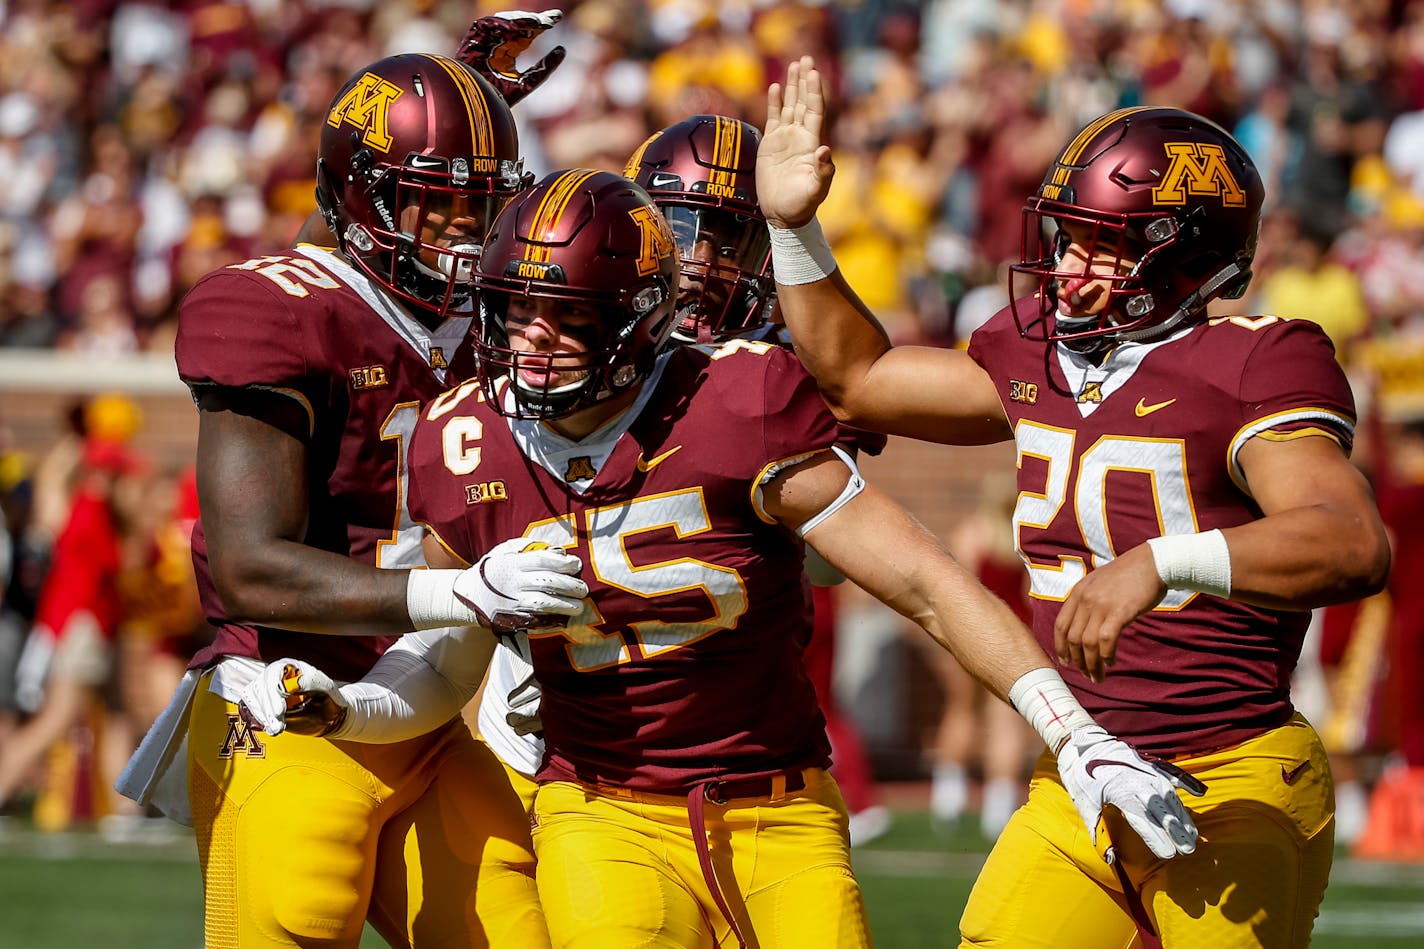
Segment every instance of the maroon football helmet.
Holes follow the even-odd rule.
[[[615,174],[582,169],[553,172],[511,201],[494,220],[473,278],[479,293],[479,324],[475,343],[486,400],[504,415],[520,418],[559,418],[625,391],[648,377],[672,330],[678,267],[676,245],[667,223],[643,188]],[[513,296],[571,301],[593,306],[601,317],[596,338],[576,360],[560,359],[561,372],[582,374],[575,383],[531,387],[522,380],[520,368],[547,369],[549,356],[512,349],[505,319]],[[509,380],[507,397],[502,397],[503,380]]]
[[[724,339],[764,324],[771,308],[774,291],[767,225],[758,205],[755,184],[755,163],[761,133],[749,123],[718,115],[696,115],[653,134],[631,157],[623,173],[644,187],[662,211],[676,237],[682,263],[675,336],[682,341],[699,342]]]
[[[514,121],[508,106],[474,70],[451,58],[426,54],[402,54],[379,60],[352,76],[334,97],[323,125],[317,165],[317,202],[343,253],[366,275],[411,307],[438,317],[464,305],[470,296],[470,278],[483,235],[501,204],[528,182],[523,174]]]
[[[1229,133],[1203,117],[1174,108],[1144,107],[1118,110],[1092,121],[1062,150],[1024,211],[1022,262],[1013,266],[1010,291],[1015,319],[1024,337],[1049,341],[1078,341],[1078,347],[1090,347],[1103,340],[1144,340],[1160,337],[1187,320],[1199,319],[1211,298],[1240,298],[1250,281],[1264,191],[1260,175],[1246,151]],[[1068,241],[1060,226],[1066,223],[1092,238],[1085,246],[1089,260],[1098,261],[1089,277],[1109,283],[1108,307],[1098,315],[1071,317],[1057,312],[1057,281],[1085,277],[1060,267]],[[1103,262],[1138,260],[1125,274],[1101,272]]]

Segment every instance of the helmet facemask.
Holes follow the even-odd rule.
[[[680,255],[680,284],[676,301],[677,321],[672,334],[680,341],[694,343],[724,340],[765,322],[773,287],[769,276],[770,256],[769,236],[763,219],[727,208],[660,200],[659,206],[675,237]]]
[[[669,336],[672,319],[671,294],[667,287],[647,287],[620,300],[547,282],[479,277],[479,332],[476,349],[486,401],[503,416],[522,419],[558,419],[617,396],[648,377]],[[512,302],[521,299],[564,301],[590,306],[600,315],[588,333],[565,329],[586,347],[579,353],[548,353],[517,349],[510,338],[523,322],[520,316],[511,316]],[[548,277],[559,277],[559,267],[552,265]],[[652,346],[644,336],[652,336]]]
[[[473,272],[481,253],[483,236],[496,213],[521,186],[522,162],[481,158],[452,158],[413,154],[401,165],[374,165],[367,174],[363,196],[374,212],[374,221],[363,224],[337,212],[334,229],[346,254],[357,266],[408,305],[441,318],[468,308],[473,289]],[[499,166],[496,174],[472,175],[469,169],[473,163]]]
[[[1189,318],[1199,315],[1212,298],[1236,298],[1245,292],[1251,273],[1243,263],[1223,261],[1220,253],[1193,250],[1199,230],[1190,218],[1162,211],[1131,214],[1107,214],[1056,201],[1032,197],[1023,211],[1023,261],[1010,267],[1010,292],[1014,315],[1022,334],[1030,339],[1061,342],[1077,351],[1090,352],[1117,341],[1150,341],[1165,336]],[[1107,286],[1107,299],[1097,312],[1077,316],[1059,312],[1060,289],[1084,282]],[[1065,224],[1086,237],[1079,243],[1088,262],[1087,273],[1063,266],[1069,241]]]

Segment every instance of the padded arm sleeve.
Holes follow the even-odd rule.
[[[473,678],[460,661],[460,645],[467,630],[452,628],[406,634],[389,649],[362,680],[342,686],[339,691],[350,708],[344,725],[332,738],[373,743],[391,743],[414,738],[438,728],[455,717],[476,692],[484,672]]]

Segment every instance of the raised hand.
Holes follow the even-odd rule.
[[[1165,859],[1194,852],[1198,838],[1198,830],[1177,792],[1178,788],[1200,797],[1207,789],[1199,780],[1172,764],[1142,757],[1134,749],[1096,725],[1075,728],[1056,756],[1060,776],[1095,844],[1103,805],[1114,805],[1157,858]]]
[[[811,57],[804,56],[788,66],[785,86],[774,84],[768,88],[768,116],[757,158],[757,188],[758,202],[769,223],[782,228],[798,227],[809,222],[828,193],[835,170],[829,146],[822,141],[826,107],[825,96],[820,75]]]
[[[518,69],[516,61],[538,36],[558,23],[563,14],[560,10],[552,9],[541,12],[502,11],[474,20],[459,46],[456,57],[470,66],[490,82],[508,105],[513,106],[542,84],[565,57],[566,52],[563,46],[554,47],[541,60],[522,72]]]

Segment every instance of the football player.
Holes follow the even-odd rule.
[[[1249,282],[1264,189],[1250,158],[1230,135],[1204,118],[1176,109],[1147,107],[1110,112],[1089,124],[1064,147],[1024,210],[1025,246],[1006,307],[973,335],[968,351],[893,346],[838,272],[813,216],[834,175],[829,148],[820,140],[826,104],[814,62],[805,57],[771,91],[758,172],[759,197],[771,229],[779,301],[799,351],[839,417],[880,431],[948,443],[1017,442],[1016,544],[1030,574],[1036,638],[1072,667],[1063,677],[1091,715],[1143,753],[1169,759],[1206,784],[1205,795],[1191,804],[1203,843],[1189,859],[1162,861],[1107,813],[1101,834],[1083,835],[1072,799],[1046,758],[1038,766],[1029,795],[993,849],[961,920],[962,945],[1126,946],[1136,933],[1169,946],[1305,946],[1330,873],[1334,796],[1326,757],[1315,731],[1291,706],[1288,687],[1311,608],[1379,591],[1390,567],[1386,536],[1366,481],[1347,459],[1355,426],[1352,395],[1325,335],[1312,323],[1273,316],[1208,318],[1208,301],[1239,296]]]
[[[679,253],[679,280],[672,340],[685,345],[718,344],[735,337],[768,340],[791,348],[783,326],[771,321],[774,299],[766,223],[755,200],[755,161],[761,134],[755,126],[731,117],[707,114],[693,116],[653,133],[630,157],[623,174],[645,188],[673,230]],[[507,768],[512,785],[531,809],[543,750],[542,733],[538,718],[539,693],[522,633],[502,638],[504,646],[492,659],[487,687],[481,692],[477,718],[480,737],[490,744]],[[852,723],[836,712],[831,696],[832,636],[822,636],[822,662],[809,664],[833,743],[840,777],[852,812],[852,831],[857,828],[856,816],[874,804],[870,773]],[[849,450],[876,454],[883,448],[885,436],[844,430],[841,442]],[[843,581],[810,549],[807,553],[807,574],[818,588]],[[829,600],[820,589],[814,592],[818,600]]]
[[[432,566],[457,566],[513,548],[578,565],[589,592],[572,616],[535,612],[505,619],[524,627],[543,696],[540,716],[547,744],[533,808],[539,888],[555,946],[869,946],[864,904],[850,867],[845,807],[830,776],[824,726],[801,656],[811,626],[801,564],[807,542],[855,582],[919,623],[1000,696],[1011,694],[1065,755],[1061,762],[1093,821],[1104,802],[1118,806],[1162,858],[1193,849],[1196,834],[1168,775],[1107,734],[1075,703],[1030,634],[906,512],[862,480],[813,381],[784,347],[736,338],[718,347],[667,346],[677,320],[678,272],[674,235],[646,192],[631,180],[578,168],[552,174],[513,200],[494,222],[475,272],[481,308],[475,343],[481,375],[431,401],[410,437],[409,498],[414,519],[427,525],[426,557]],[[481,683],[489,631],[477,628],[452,634],[409,634],[360,682],[344,684],[297,658],[274,661],[244,692],[243,703],[271,734],[289,727],[367,743],[400,740],[446,722]],[[430,664],[417,672],[404,662],[414,655]]]
[[[472,270],[495,210],[526,183],[509,106],[470,67],[446,56],[408,54],[384,58],[356,72],[337,93],[324,121],[317,162],[318,204],[337,246],[298,245],[293,251],[223,267],[202,279],[182,302],[177,343],[177,365],[199,408],[198,485],[204,513],[192,539],[198,582],[216,640],[194,658],[179,694],[132,761],[126,787],[146,799],[186,735],[189,798],[204,880],[207,946],[327,945],[356,947],[367,920],[393,945],[536,946],[548,943],[535,888],[527,817],[503,780],[497,759],[455,718],[410,741],[377,747],[261,733],[242,719],[236,703],[248,682],[275,654],[306,658],[344,677],[360,678],[403,630],[490,621],[503,607],[519,605],[525,576],[575,595],[561,608],[576,610],[583,583],[546,570],[536,555],[492,553],[470,571],[421,570],[421,530],[410,517],[405,482],[412,433],[422,405],[471,372]],[[540,591],[526,605],[560,606]]]

